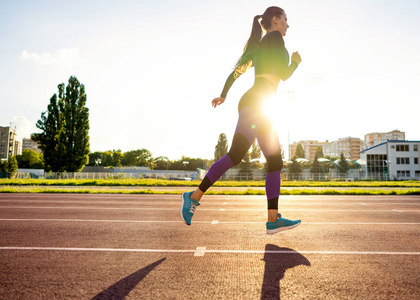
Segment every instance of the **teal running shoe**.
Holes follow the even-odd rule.
[[[279,218],[274,223],[268,222],[266,223],[267,233],[267,234],[271,234],[291,229],[296,227],[301,224],[301,220],[290,220],[283,218],[282,217],[280,213],[279,214]]]
[[[196,209],[200,204],[200,203],[195,200],[190,198],[190,195],[194,192],[187,192],[182,194],[182,204],[180,209],[180,213],[181,217],[183,220],[187,225],[191,225],[192,218],[194,214]]]

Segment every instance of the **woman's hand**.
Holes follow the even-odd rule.
[[[301,62],[301,57],[300,55],[297,51],[293,53],[291,59],[292,63],[293,61],[295,62],[299,65]]]
[[[212,102],[211,101],[213,107],[215,108],[216,106],[221,104],[224,103],[224,102],[226,98],[220,97],[213,99]]]

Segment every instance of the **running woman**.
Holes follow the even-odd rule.
[[[269,118],[264,114],[263,109],[265,100],[276,93],[279,82],[287,80],[294,72],[300,63],[301,58],[297,51],[291,55],[291,61],[289,65],[289,54],[285,47],[283,38],[288,28],[287,17],[283,9],[276,7],[269,7],[262,15],[254,16],[252,32],[243,53],[238,61],[234,70],[227,79],[220,97],[214,99],[211,103],[214,108],[223,103],[231,86],[238,77],[253,66],[255,70],[255,79],[254,84],[241,98],[238,106],[239,116],[236,129],[229,152],[219,160],[213,164],[198,188],[194,191],[182,194],[182,204],[180,210],[181,217],[187,225],[191,225],[193,215],[204,193],[229,169],[239,164],[256,138],[266,159],[268,167],[265,185],[268,207],[268,220],[266,224],[267,232],[269,234],[293,228],[301,224],[301,220],[289,220],[282,217],[278,212],[278,203],[280,191],[280,174],[283,164],[278,136]],[[262,28],[267,32],[262,38],[263,33]]]

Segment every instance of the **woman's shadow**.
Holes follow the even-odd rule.
[[[296,266],[302,265],[309,266],[311,265],[308,259],[299,253],[289,248],[282,248],[272,244],[266,244],[264,259],[265,263],[265,268],[261,294],[261,299],[280,299],[280,290],[281,292],[280,282],[283,278],[287,269],[290,269]]]
[[[147,266],[124,278],[109,287],[95,296],[90,300],[101,300],[112,299],[114,300],[123,299],[138,285],[140,281],[144,279],[150,272],[164,261],[167,259],[163,258]]]

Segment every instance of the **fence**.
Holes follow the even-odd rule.
[[[309,181],[324,181],[339,180],[352,181],[365,179],[361,175],[345,174],[346,173],[340,174],[310,173],[290,174],[286,172],[281,172],[281,179],[284,180]],[[223,180],[248,181],[253,180],[257,181],[260,180],[265,180],[266,174],[238,174],[236,175],[224,176],[220,179]]]
[[[35,178],[46,179],[119,179],[141,179],[145,178],[156,179],[183,180],[187,180],[202,179],[206,173],[204,169],[197,172],[188,171],[150,172],[117,173],[111,172],[78,172],[48,173],[18,172],[15,177],[19,179]],[[353,170],[352,172],[344,173],[328,172],[330,173],[315,173],[305,172],[297,174],[291,174],[286,171],[281,173],[282,180],[310,181],[320,181],[343,180],[347,181],[370,180],[419,180],[420,178],[396,178],[388,176],[388,174],[368,174],[359,170]],[[258,181],[265,180],[266,174],[259,169],[259,172],[247,173],[233,172],[224,174],[220,180],[231,181],[249,181],[253,180]],[[0,178],[7,178],[7,173],[0,173]]]
[[[181,172],[177,173],[123,173],[101,172],[52,172],[41,174],[36,174],[28,172],[18,172],[14,178],[21,179],[37,178],[42,179],[77,179],[96,180],[117,179],[158,179],[181,180],[190,180],[203,178],[196,175]],[[282,172],[281,175],[282,180],[313,181],[346,180],[360,180],[366,178],[362,178],[361,174],[339,174],[331,173],[327,174],[323,173],[314,174],[310,173],[290,174],[287,172]],[[263,172],[258,172],[246,174],[242,173],[230,174],[222,176],[220,180],[231,181],[249,181],[254,180],[256,181],[265,180],[266,174]],[[4,178],[7,178],[7,173],[3,173],[5,174]]]
[[[15,177],[19,179],[37,178],[44,179],[133,179],[131,178],[140,179],[146,178],[155,179],[184,180],[189,180],[194,179],[197,177],[190,174],[181,172],[179,173],[128,173],[99,172],[51,172],[40,175],[28,172],[18,172]]]

